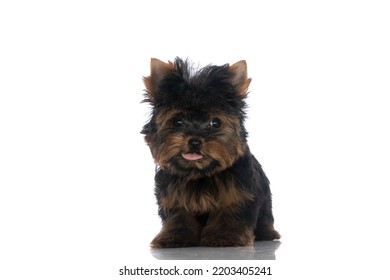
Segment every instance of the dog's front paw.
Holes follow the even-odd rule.
[[[244,230],[246,231],[234,232],[230,232],[228,231],[221,234],[221,233],[210,234],[202,236],[200,242],[201,246],[216,247],[227,247],[248,246],[252,246],[254,241],[254,236],[251,230]]]
[[[199,242],[194,238],[189,238],[185,236],[180,235],[171,233],[160,233],[153,239],[150,245],[153,248],[166,248],[185,247],[198,246]]]

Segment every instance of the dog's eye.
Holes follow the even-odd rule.
[[[183,126],[184,122],[183,121],[180,117],[175,117],[172,121],[174,127],[179,127]]]
[[[209,126],[215,128],[219,128],[221,126],[221,122],[219,118],[214,118],[210,121]]]

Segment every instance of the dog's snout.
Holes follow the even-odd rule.
[[[200,139],[196,138],[192,138],[188,141],[188,145],[190,149],[198,149],[200,148],[202,143]]]

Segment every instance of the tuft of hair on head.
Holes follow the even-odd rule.
[[[142,77],[146,88],[146,92],[144,102],[148,102],[155,106],[156,104],[158,89],[164,78],[170,74],[175,73],[184,81],[188,83],[192,81],[202,85],[208,84],[216,81],[211,78],[220,77],[216,80],[229,82],[233,86],[237,95],[241,99],[245,99],[247,95],[247,91],[251,81],[251,79],[247,77],[247,65],[245,60],[239,61],[231,65],[227,64],[220,66],[210,65],[200,69],[195,69],[193,65],[187,59],[185,60],[176,57],[174,62],[169,61],[167,63],[152,57],[150,65],[151,72],[150,76]],[[226,80],[225,80],[224,76],[225,74]]]

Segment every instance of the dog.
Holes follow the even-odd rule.
[[[252,246],[255,240],[270,240],[279,239],[280,235],[274,228],[271,193],[268,179],[259,163],[250,151],[247,142],[247,132],[244,126],[245,117],[246,99],[251,79],[247,77],[247,62],[243,60],[231,65],[227,64],[221,66],[210,65],[197,69],[188,59],[184,60],[178,57],[173,61],[164,62],[152,57],[150,75],[143,78],[145,87],[144,102],[151,104],[151,116],[141,131],[156,164],[155,189],[159,215],[162,221],[162,229],[151,242],[151,248],[160,248],[202,246],[218,247],[239,246]]]

